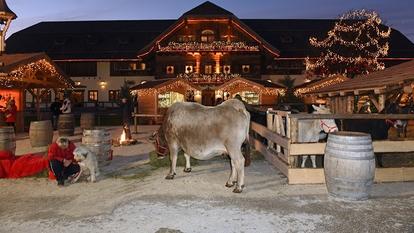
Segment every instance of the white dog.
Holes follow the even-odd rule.
[[[82,173],[82,171],[86,168],[88,169],[90,173],[90,177],[87,179],[94,183],[96,181],[96,177],[100,174],[98,166],[96,155],[85,146],[83,145],[79,145],[73,152],[75,161],[76,160],[77,161],[81,168],[80,172]],[[75,182],[77,181],[73,181],[71,182]]]

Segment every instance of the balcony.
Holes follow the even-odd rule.
[[[253,45],[249,45],[244,42],[232,42],[218,41],[214,41],[209,43],[197,42],[171,42],[167,44],[169,45],[164,46],[158,45],[158,52],[259,52],[259,46]]]
[[[241,77],[241,75],[239,74],[222,74],[224,73],[216,74],[207,74],[192,73],[188,74],[178,74],[176,78],[180,78],[185,79],[192,83],[197,84],[208,84],[219,85],[224,83],[234,78]]]

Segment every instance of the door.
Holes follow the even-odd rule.
[[[202,104],[206,106],[214,106],[215,102],[215,92],[214,90],[206,89],[208,90],[203,90],[202,93]]]

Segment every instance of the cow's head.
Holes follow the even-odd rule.
[[[320,119],[320,130],[326,132],[324,133],[329,133],[338,131],[338,128],[334,120],[332,119]],[[315,111],[312,113],[317,114],[331,114],[331,113],[330,109],[322,105],[320,106],[312,105]]]
[[[153,134],[149,137],[149,141],[153,143],[155,148],[156,154],[157,152],[158,157],[165,157],[169,152],[167,143],[165,139],[164,131],[162,125],[159,129],[152,133]]]

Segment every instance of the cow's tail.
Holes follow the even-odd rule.
[[[245,137],[244,143],[242,145],[242,149],[243,155],[245,159],[245,167],[249,166],[251,162],[251,154],[250,156],[251,151],[249,138],[250,124],[250,113],[245,109],[243,109],[243,112],[247,119],[248,124],[246,128]]]

